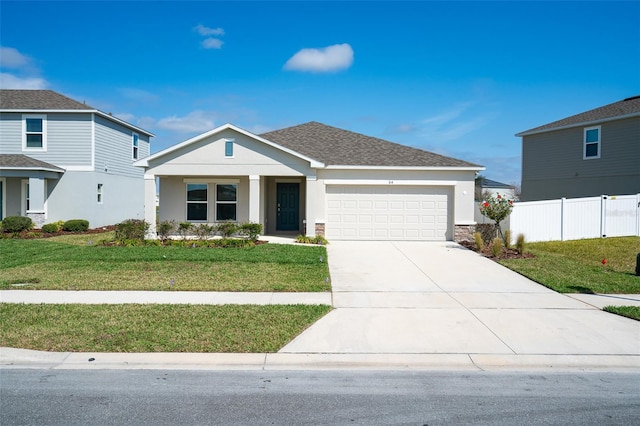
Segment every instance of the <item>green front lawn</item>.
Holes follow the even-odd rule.
[[[640,277],[635,275],[636,256],[640,249],[640,237],[620,237],[618,238],[588,239],[584,240],[529,243],[526,250],[534,254],[534,258],[513,259],[499,260],[501,264],[556,291],[564,293],[636,294],[640,292]],[[602,263],[606,258],[606,264]]]
[[[102,246],[100,240],[112,238],[112,232],[107,234],[75,235],[32,240],[0,239],[0,289],[97,290],[145,290],[293,292],[307,292],[330,291],[326,249],[321,246],[307,246],[276,244],[263,244],[247,248],[196,248],[149,246],[134,247]]]
[[[192,305],[33,305],[0,303],[0,346],[47,351],[70,352],[203,352],[252,353],[275,352],[328,312],[332,307],[324,305],[232,305],[214,306]]]

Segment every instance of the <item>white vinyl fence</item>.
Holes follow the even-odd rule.
[[[630,236],[640,236],[640,194],[633,195],[589,197],[590,198],[562,199],[514,203],[514,207],[509,219],[508,226],[514,238],[520,233],[524,234],[527,241],[533,242],[537,241],[570,240],[605,237]]]

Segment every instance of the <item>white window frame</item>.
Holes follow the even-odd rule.
[[[21,215],[24,216],[29,212],[29,203],[30,205],[29,198],[29,181],[28,179],[25,179],[21,180]]]
[[[98,183],[97,186],[97,203],[99,204],[103,204],[103,185],[102,183]]]
[[[132,159],[134,160],[138,160],[139,158],[140,142],[140,138],[138,133],[132,132],[132,140],[131,138],[132,144]]]
[[[235,139],[226,139],[225,142],[224,147],[225,145],[224,151],[225,149],[224,155],[225,153],[225,158],[234,158],[235,146]],[[229,154],[228,156],[227,149],[227,148],[230,144],[231,150],[230,156]]]
[[[216,222],[220,222],[227,221],[227,219],[223,219],[219,220],[217,215],[218,211],[217,207],[219,204],[223,204],[230,205],[230,204],[235,205],[235,219],[232,220],[237,223],[238,213],[238,189],[239,185],[235,182],[218,182],[215,184],[215,188],[214,217]],[[218,201],[218,193],[217,189],[219,185],[231,185],[235,186],[236,197],[234,201]]]
[[[209,190],[209,184],[206,182],[201,182],[192,181],[186,182],[185,189],[185,220],[189,222],[206,223],[208,222],[209,214],[209,197],[210,199]],[[204,201],[191,201],[187,199],[189,194],[188,187],[190,185],[205,185],[206,189],[207,199]],[[188,206],[190,204],[205,204],[207,208],[206,211],[207,211],[206,218],[203,220],[188,219],[188,215],[189,211]]]
[[[39,114],[22,114],[22,151],[47,151],[47,115]],[[27,147],[27,119],[38,119],[42,120],[42,147]],[[32,133],[37,133],[35,132],[29,132]]]
[[[602,146],[601,141],[602,139],[601,126],[593,126],[591,127],[584,128],[583,133],[583,160],[599,159],[601,156],[601,150]],[[587,142],[587,133],[592,130],[598,130],[598,137],[597,141]],[[593,145],[594,143],[597,147],[597,155],[593,156],[587,156],[587,145]]]

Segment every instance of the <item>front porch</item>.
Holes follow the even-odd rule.
[[[315,177],[301,176],[262,176],[258,175],[228,176],[209,175],[205,176],[183,176],[149,175],[145,175],[145,220],[151,224],[150,231],[155,237],[156,221],[170,221],[212,225],[226,222],[245,223],[249,222],[262,224],[264,235],[292,238],[300,234],[314,236],[317,232],[315,215],[311,215],[322,196]],[[148,208],[156,205],[156,193],[159,199],[157,214],[154,208]],[[311,228],[306,223],[312,223]]]

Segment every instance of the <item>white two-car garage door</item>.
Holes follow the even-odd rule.
[[[326,237],[330,240],[425,240],[441,241],[450,238],[451,189],[444,187],[387,185],[383,186],[371,185],[328,185],[326,189],[327,193],[327,212]]]

